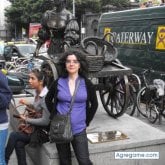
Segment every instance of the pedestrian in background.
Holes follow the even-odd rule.
[[[41,112],[42,114],[43,115],[39,118],[34,118],[36,119],[31,118],[27,118],[21,115],[21,119],[26,121],[26,122],[35,126],[47,126],[49,123],[49,118],[50,114],[46,107],[44,100],[44,96],[47,94],[48,90],[46,86],[46,81],[44,73],[38,70],[39,69],[35,69],[31,71],[29,75],[29,83],[32,88],[35,89],[35,93],[36,93],[33,104],[32,104],[25,99],[21,99],[19,102],[24,105],[32,107],[38,112]],[[17,131],[19,132],[11,132],[11,134],[10,134],[6,148],[5,155],[7,165],[13,150],[15,149],[18,162],[18,165],[27,165],[26,161],[26,157],[25,146],[30,143],[31,137],[32,136],[23,132]]]
[[[0,165],[6,165],[5,160],[5,148],[8,132],[9,121],[8,120],[7,110],[9,107],[10,102],[12,97],[12,93],[8,85],[8,81],[6,76],[0,71]]]
[[[86,128],[92,120],[96,112],[98,106],[98,102],[95,89],[92,83],[87,77],[88,67],[86,59],[84,55],[80,50],[76,49],[68,49],[61,58],[59,62],[61,69],[61,73],[58,79],[53,82],[50,88],[48,93],[45,98],[46,105],[51,113],[50,119],[52,119],[57,113],[62,114],[66,114],[69,110],[71,99],[73,95],[75,88],[76,84],[80,79],[80,83],[76,93],[74,102],[71,113],[71,123],[72,131],[74,136],[71,142],[74,151],[79,164],[80,165],[93,165],[89,157],[88,142],[86,132]],[[71,165],[71,148],[70,143],[62,143],[56,145],[58,152],[60,161],[60,165]]]

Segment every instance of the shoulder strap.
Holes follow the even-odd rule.
[[[72,97],[70,106],[68,114],[72,111],[72,107],[74,102],[75,96],[80,83],[80,78],[77,82],[74,92]]]

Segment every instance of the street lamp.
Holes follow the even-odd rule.
[[[14,29],[15,41],[17,37],[17,27],[15,22],[14,27]]]
[[[73,16],[75,16],[75,0],[73,0]]]

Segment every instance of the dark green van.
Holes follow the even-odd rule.
[[[129,10],[114,12],[105,13],[101,15],[99,22],[98,31],[98,36],[102,36],[108,32],[113,33],[114,37],[113,42],[114,40],[115,45],[118,49],[118,58],[123,64],[128,66],[132,68],[134,72],[138,72],[143,69],[147,69],[152,68],[158,76],[159,73],[165,72],[165,6],[160,6],[158,7],[154,7],[142,9],[141,8]],[[107,41],[113,38],[107,36]]]

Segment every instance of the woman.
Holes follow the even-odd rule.
[[[35,69],[31,71],[29,75],[29,83],[32,88],[36,90],[35,91],[36,95],[35,96],[33,105],[30,105],[30,104],[27,100],[23,99],[20,100],[19,103],[30,107],[34,107],[35,110],[42,113],[42,116],[39,118],[31,119],[33,118],[27,118],[22,115],[20,115],[21,119],[26,121],[26,122],[36,126],[45,126],[49,124],[49,118],[50,114],[46,107],[44,100],[44,96],[47,94],[48,90],[46,86],[45,78],[44,73],[38,70],[39,69]],[[5,153],[6,162],[7,164],[14,149],[15,149],[18,162],[18,165],[27,165],[26,160],[25,145],[29,144],[31,138],[32,137],[27,134],[22,132],[12,132],[9,137]]]
[[[5,149],[6,141],[8,133],[8,127],[9,125],[7,113],[6,111],[9,105],[11,99],[12,93],[8,85],[8,81],[5,75],[0,71],[0,165],[6,165],[5,160]]]
[[[71,115],[71,122],[72,130],[74,137],[71,143],[75,153],[77,159],[80,165],[91,165],[92,163],[89,157],[88,142],[86,132],[86,128],[89,124],[93,118],[96,112],[98,105],[98,103],[95,89],[91,81],[86,78],[87,74],[88,68],[87,62],[83,53],[76,49],[71,49],[64,53],[64,54],[60,60],[61,71],[61,76],[57,80],[53,82],[48,93],[45,98],[46,105],[51,113],[51,120],[56,113],[65,114],[68,112],[71,99],[73,95],[77,81],[80,80],[80,83],[75,96],[75,100],[72,108]],[[61,144],[56,144],[59,156],[60,161],[60,165],[71,165],[71,154],[70,143],[65,143]]]

